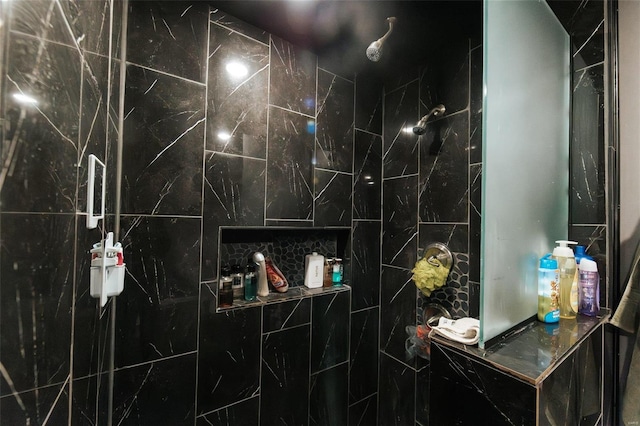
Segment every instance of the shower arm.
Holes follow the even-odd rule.
[[[438,105],[430,110],[430,111],[419,120],[419,123],[427,124],[426,123],[429,117],[433,116],[437,116],[443,113],[444,113],[444,109],[443,105]]]
[[[382,44],[389,37],[393,30],[396,21],[396,17],[390,17],[386,19],[389,25],[389,29],[388,30],[382,37],[377,40],[378,43]]]
[[[423,116],[413,128],[413,132],[418,135],[424,134],[426,130],[426,124],[428,120],[431,116],[438,116],[444,114],[446,110],[444,104],[439,104],[430,110],[427,114]]]

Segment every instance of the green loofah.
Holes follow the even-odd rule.
[[[441,287],[445,284],[451,268],[446,267],[435,257],[431,260],[440,266],[433,265],[425,258],[420,259],[415,265],[412,271],[413,275],[412,279],[419,290],[426,296],[430,296],[431,292]]]

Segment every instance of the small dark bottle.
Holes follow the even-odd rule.
[[[218,301],[218,307],[228,307],[232,306],[233,302],[233,290],[232,283],[231,272],[228,266],[223,266],[220,273]]]
[[[244,277],[244,299],[247,301],[252,301],[256,300],[257,296],[257,276],[255,272],[255,264],[251,258],[247,261],[246,270]]]
[[[323,287],[331,287],[333,284],[332,277],[333,279],[333,264],[335,263],[335,259],[330,257],[326,257],[325,260],[323,276]]]
[[[231,273],[233,293],[233,300],[240,300],[244,298],[244,274],[242,268],[239,264],[234,264],[231,269]]]

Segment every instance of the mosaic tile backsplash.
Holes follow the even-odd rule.
[[[277,267],[281,270],[291,287],[304,286],[305,255],[315,252],[326,257],[337,257],[337,240],[308,240],[306,235],[295,236],[278,238],[273,241],[263,242],[250,242],[221,244],[220,253],[221,265],[229,265],[238,264],[244,267],[248,259],[256,251],[261,252],[265,257],[270,257]]]

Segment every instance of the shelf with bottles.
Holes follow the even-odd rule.
[[[340,286],[323,287],[311,289],[304,286],[304,285],[292,287],[285,293],[280,293],[271,291],[268,296],[258,296],[254,301],[249,301],[242,299],[234,300],[232,306],[218,307],[217,312],[226,312],[234,310],[287,301],[312,297],[324,294],[344,292],[345,291],[351,291],[351,286],[344,284]]]
[[[351,231],[350,227],[333,227],[327,228],[307,227],[221,227],[218,254],[218,312],[293,299],[297,299],[330,292],[349,291],[350,275]],[[247,266],[253,263],[253,256],[256,252],[261,253],[265,259],[274,265],[286,280],[288,287],[286,292],[278,292],[270,285],[269,295],[256,295],[256,300],[245,300],[244,295],[238,294],[240,280],[244,281],[238,271],[247,272]],[[342,275],[341,286],[326,286],[319,288],[309,288],[304,286],[305,262],[306,255],[316,252],[327,258],[340,258]],[[234,286],[236,293],[231,304],[231,294]],[[222,279],[222,270],[228,274],[228,278]]]

